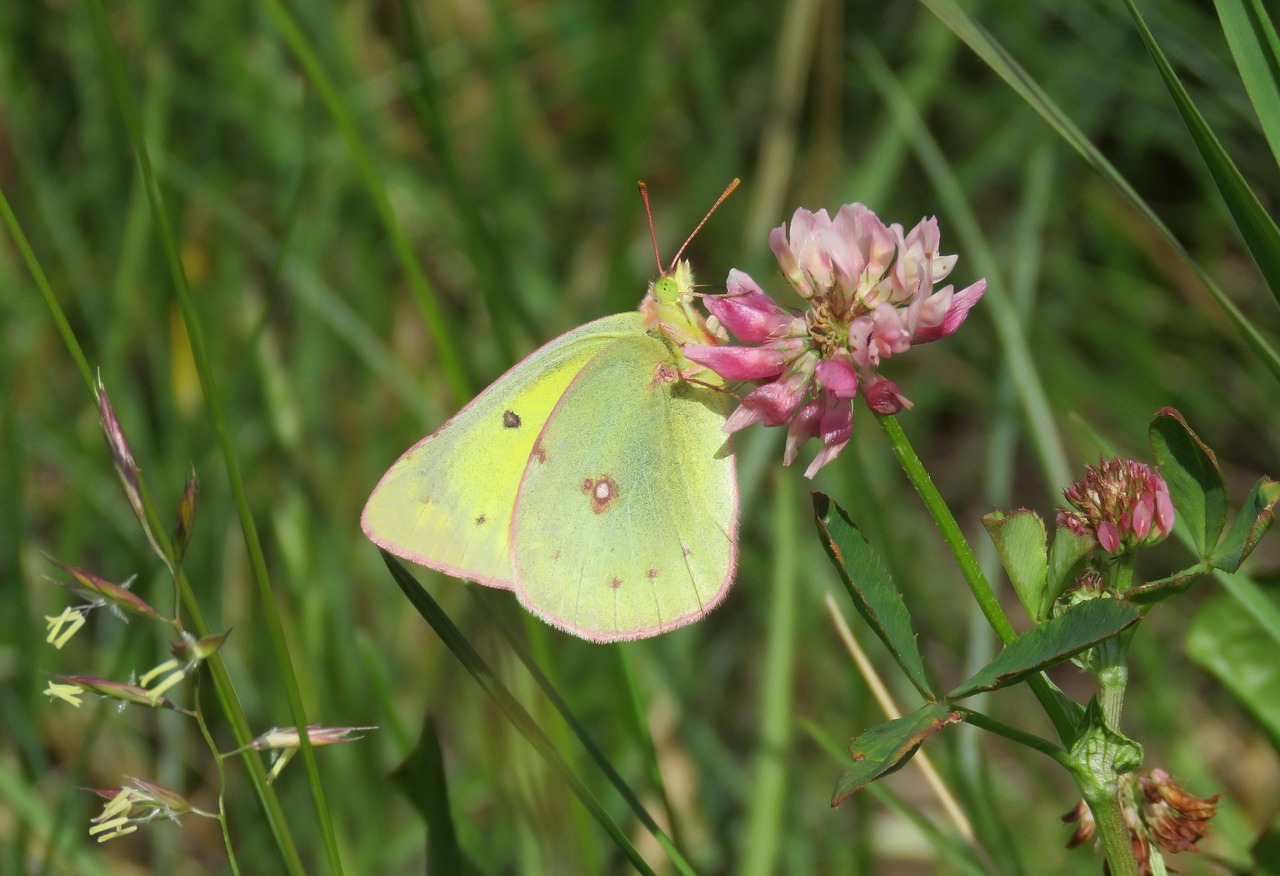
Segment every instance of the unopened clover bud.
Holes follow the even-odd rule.
[[[1086,476],[1063,493],[1071,508],[1058,509],[1057,523],[1079,534],[1094,537],[1103,550],[1111,554],[1120,554],[1163,541],[1173,529],[1174,509],[1166,482],[1159,472],[1142,463],[1118,458],[1101,461],[1098,467],[1086,466]]]

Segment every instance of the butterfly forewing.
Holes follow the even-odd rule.
[[[552,623],[585,638],[604,641],[650,636],[697,620],[721,600],[731,582],[736,558],[737,493],[733,458],[722,428],[730,397],[680,378],[666,344],[646,334],[617,339],[586,363],[565,390],[532,449],[516,501],[512,537],[518,596],[527,607]]]
[[[361,525],[369,538],[381,547],[414,562],[487,585],[511,588],[515,579],[510,550],[510,530],[518,486],[542,428],[566,390],[593,356],[622,337],[644,337],[643,319],[638,312],[605,317],[556,338],[516,365],[442,426],[406,452],[383,477],[364,508]]]

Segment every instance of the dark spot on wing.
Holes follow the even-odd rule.
[[[647,577],[651,580],[655,580],[658,576],[658,572],[656,568],[651,568],[647,572]]]
[[[616,590],[622,585],[622,581],[619,577],[614,577],[611,581],[609,585],[611,589]]]
[[[546,463],[548,456],[546,450],[539,441],[535,445],[532,451],[532,457],[540,463]]]
[[[476,517],[474,521],[477,526],[483,525],[486,521],[486,515],[482,514]]]
[[[616,498],[618,494],[618,488],[616,483],[609,474],[605,474],[596,480],[590,477],[585,478],[581,488],[583,493],[587,495],[595,514],[600,514],[607,510]]]
[[[511,429],[515,429],[520,427],[522,422],[520,416],[512,410],[504,410],[503,415],[503,422],[504,428]]]

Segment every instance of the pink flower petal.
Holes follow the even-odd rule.
[[[844,400],[851,399],[857,394],[858,386],[858,379],[851,360],[841,357],[835,357],[821,360],[816,367],[816,376],[824,388],[836,398]]]
[[[782,308],[760,289],[753,279],[742,271],[732,269],[726,282],[727,295],[704,299],[709,311],[738,339],[745,343],[756,344],[786,336],[793,328],[798,318]]]
[[[895,382],[878,376],[869,383],[864,383],[862,391],[868,407],[873,411],[880,414],[895,414],[901,410],[910,408],[914,405],[901,393]]]
[[[1115,524],[1110,521],[1104,521],[1099,523],[1096,529],[1097,538],[1100,546],[1106,551],[1110,553],[1119,553],[1121,545],[1119,532]]]
[[[759,386],[748,394],[726,423],[724,428],[726,432],[735,431],[754,422],[764,422],[766,426],[776,426],[786,423],[803,400],[807,381],[807,375],[799,373]],[[748,421],[746,416],[738,418],[744,407],[760,415]],[[731,430],[730,423],[734,423],[736,418],[742,421],[742,425],[735,425]]]
[[[965,320],[969,311],[980,300],[986,289],[986,279],[981,279],[970,286],[952,296],[949,308],[941,323],[935,326],[918,328],[911,340],[916,343],[926,343],[948,336],[956,331]]]
[[[779,349],[780,344],[765,347],[715,346],[696,344],[685,344],[681,350],[687,359],[711,369],[727,381],[758,380],[775,377],[781,374],[797,353],[785,348]]]
[[[818,436],[823,412],[821,400],[815,399],[802,406],[793,416],[788,430],[784,454],[784,465],[790,465],[794,460],[801,446],[811,438]]]

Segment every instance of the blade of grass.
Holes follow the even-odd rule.
[[[1280,165],[1280,37],[1260,0],[1215,0],[1215,4],[1227,41],[1251,102],[1276,160]]]
[[[1071,482],[1062,441],[1024,331],[1003,279],[1000,266],[961,187],[941,149],[929,133],[906,93],[873,45],[862,43],[858,55],[870,82],[881,94],[931,179],[964,247],[964,252],[973,258],[976,271],[987,278],[984,313],[990,314],[1007,361],[1006,370],[1013,382],[1047,481],[1052,485],[1063,486]]]
[[[27,243],[25,235],[0,190],[0,201],[10,232],[19,248],[61,335],[68,352],[86,380],[91,396],[96,396],[95,383],[81,346],[57,298],[53,294],[41,265]],[[266,783],[266,770],[257,754],[247,749],[242,757],[248,768],[251,782],[267,817],[267,822],[290,872],[300,874],[304,871],[280,804],[273,787]],[[221,654],[215,653],[207,662],[215,683],[215,689],[221,706],[231,725],[238,746],[245,747],[252,738],[247,719],[226,669]],[[180,568],[178,586],[195,632],[201,637],[209,635],[211,631],[185,573]],[[168,533],[153,504],[145,480],[140,475],[140,483],[148,522],[163,551],[171,552]]]
[[[154,225],[170,271],[209,414],[216,431],[247,550],[259,590],[261,604],[295,728],[298,732],[312,796],[331,871],[342,873],[341,857],[307,729],[308,721],[276,603],[260,539],[252,515],[231,432],[222,405],[205,344],[203,331],[152,166],[138,115],[114,39],[100,0],[86,0],[99,55],[137,159],[139,173],[150,203]],[[271,825],[278,838],[288,834],[286,824]],[[157,527],[161,537],[166,528]],[[270,807],[267,815],[274,821]]]
[[[264,0],[267,11],[325,104],[349,151],[357,172],[380,218],[428,328],[443,375],[459,406],[467,400],[471,393],[453,338],[431,286],[391,205],[386,187],[356,126],[350,110],[295,19],[279,0]]]
[[[394,557],[382,550],[383,559],[397,584],[422,617],[428,622],[445,645],[458,659],[486,693],[493,698],[508,719],[586,808],[637,870],[653,876],[654,872],[620,827],[609,815],[591,791],[559,754],[546,734],[529,713],[515,698],[492,669],[430,595]]]
[[[1274,378],[1280,383],[1280,354],[1226,296],[1206,271],[1191,255],[1158,215],[1072,121],[1002,46],[983,29],[953,0],[920,0],[1035,110],[1101,175],[1120,191],[1165,239],[1183,261],[1191,268]]]
[[[779,869],[779,855],[787,829],[788,754],[791,750],[793,728],[794,670],[796,655],[796,593],[798,589],[798,516],[796,512],[793,479],[780,475],[774,478],[771,587],[767,626],[761,665],[761,690],[756,747],[746,823],[740,857],[743,874],[772,874]]]
[[[1192,138],[1203,159],[1247,249],[1276,299],[1280,302],[1280,231],[1239,171],[1192,101],[1132,0],[1124,0],[1142,40],[1157,67]]]
[[[542,671],[533,655],[494,607],[492,593],[477,586],[468,589],[482,606],[491,620],[501,632],[514,653],[551,704],[595,763],[631,809],[640,822],[669,854],[673,863],[681,872],[691,876],[693,871],[674,841],[664,833],[635,793],[618,772],[548,677]],[[630,667],[625,667],[623,673],[630,676]],[[667,811],[670,818],[671,809],[667,803]],[[648,746],[652,750],[651,739]],[[661,784],[660,774],[657,783]],[[661,795],[666,799],[664,790]]]

